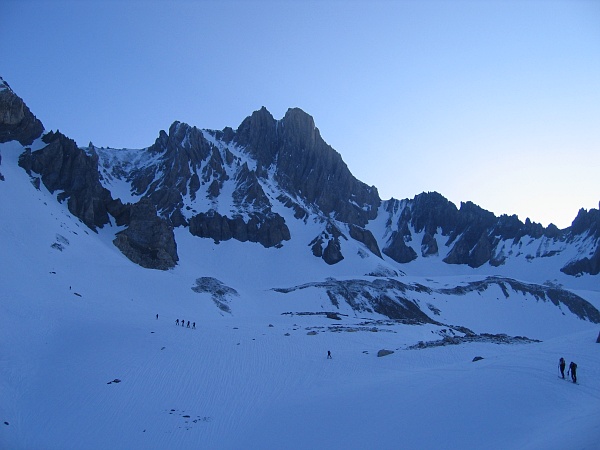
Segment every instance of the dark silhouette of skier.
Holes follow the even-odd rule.
[[[176,319],[176,324],[178,327],[179,323],[179,319]]]
[[[156,318],[158,321],[159,316],[160,315],[156,314]]]
[[[195,322],[193,322],[192,329],[193,329],[197,328],[195,326]]]
[[[559,361],[559,369],[563,379],[565,378],[564,370],[565,370],[566,363],[563,357],[561,357]]]
[[[185,323],[183,322],[185,322],[182,318],[181,323],[182,327],[184,327]]]
[[[577,375],[576,377],[577,364],[573,362],[571,362],[567,373],[568,374],[570,373],[573,383],[577,383]]]
[[[187,328],[190,328],[190,321],[187,321]]]
[[[327,359],[332,359],[331,351],[328,350],[327,355]]]

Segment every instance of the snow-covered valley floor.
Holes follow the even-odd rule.
[[[600,432],[600,390],[598,348],[591,330],[539,343],[514,345],[474,344],[405,351],[402,344],[411,340],[412,326],[398,326],[395,332],[322,332],[309,336],[305,328],[330,320],[283,316],[279,321],[248,321],[227,318],[209,323],[197,321],[196,330],[176,326],[173,313],[160,314],[158,321],[148,308],[139,308],[147,314],[119,314],[98,305],[78,305],[80,298],[69,298],[58,308],[35,308],[39,315],[14,313],[8,325],[3,310],[2,355],[2,421],[8,422],[0,433],[2,448],[44,449],[287,448],[476,448],[597,449]],[[578,361],[580,385],[558,378],[557,357]],[[395,350],[393,354],[377,358],[376,353],[383,348]],[[333,359],[326,359],[327,349],[332,351]],[[485,358],[473,363],[474,356]]]

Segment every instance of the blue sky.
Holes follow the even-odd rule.
[[[580,208],[599,208],[600,185],[600,1],[360,1],[252,1],[64,1],[4,0],[0,17],[0,74],[50,130],[58,129],[82,145],[141,148],[152,144],[161,130],[178,120],[203,128],[237,127],[244,118],[263,105],[279,120],[289,107],[299,107],[313,116],[323,138],[340,153],[355,177],[378,188],[382,198],[411,198],[422,191],[437,191],[458,205],[467,199],[496,214],[514,214],[546,225],[552,221],[561,228],[568,227]]]

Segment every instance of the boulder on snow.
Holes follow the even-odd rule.
[[[480,356],[477,356],[473,358],[472,362],[477,362],[475,361],[483,360],[484,358]]]
[[[394,351],[385,349],[378,350],[377,357],[381,357],[389,355],[394,353]]]

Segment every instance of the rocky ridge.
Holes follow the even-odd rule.
[[[581,210],[570,228],[560,230],[552,224],[545,228],[527,219],[524,224],[515,216],[497,216],[470,202],[461,203],[459,209],[437,192],[423,193],[411,199],[381,201],[375,186],[367,186],[353,176],[339,154],[323,140],[311,116],[297,108],[290,109],[281,120],[276,120],[264,107],[250,115],[236,129],[204,130],[176,121],[167,132],[161,131],[152,146],[134,151],[98,148],[92,145],[83,148],[57,131],[43,135],[44,148],[32,152],[27,146],[42,134],[43,126],[2,80],[0,94],[0,142],[17,139],[25,148],[19,162],[36,183],[42,183],[62,201],[66,201],[70,212],[93,230],[113,224],[132,228],[116,237],[115,244],[133,261],[146,267],[166,269],[175,265],[178,260],[173,228],[185,227],[192,235],[220,242],[231,239],[259,243],[265,247],[280,247],[293,238],[289,221],[319,223],[321,231],[305,243],[309,252],[329,265],[338,264],[346,258],[349,243],[374,257],[404,265],[420,258],[441,259],[445,264],[498,267],[515,258],[553,258],[574,249],[576,255],[558,269],[571,276],[596,275],[600,272],[600,213],[598,209]],[[113,198],[113,182],[128,185],[128,199]],[[141,227],[135,224],[138,219],[144,222],[154,214],[157,226]],[[383,231],[374,225],[376,221],[386,223]],[[281,215],[282,208],[292,215]]]

